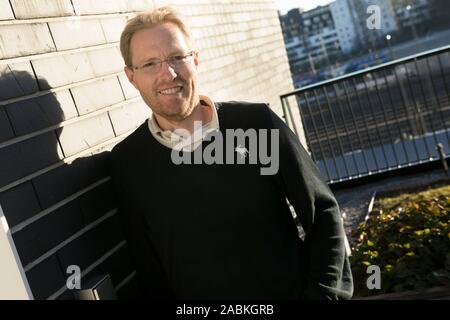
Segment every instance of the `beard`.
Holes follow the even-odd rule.
[[[173,101],[167,101],[172,99],[168,97],[166,98],[155,90],[154,89],[148,90],[139,90],[144,101],[151,109],[157,115],[169,121],[180,122],[190,116],[198,102],[198,96],[195,81],[192,81],[192,86],[189,82],[179,79],[175,79],[172,83],[167,85],[168,88],[171,85],[182,85],[182,94],[181,98],[173,98]],[[156,88],[164,87],[160,85]]]

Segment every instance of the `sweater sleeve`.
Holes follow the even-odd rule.
[[[326,183],[322,180],[321,175],[317,167],[301,144],[298,138],[282,120],[268,107],[273,127],[279,130],[279,153],[280,159],[277,177],[284,191],[287,198],[294,208],[297,215],[305,232],[304,244],[306,249],[308,272],[306,279],[306,284],[303,296],[306,299],[351,299],[353,292],[353,281],[348,258],[345,248],[345,234],[337,201]]]
[[[119,215],[131,260],[136,270],[136,276],[138,287],[143,299],[160,300],[173,299],[175,298],[171,289],[166,275],[150,238],[144,217],[134,210],[129,201],[131,191],[124,185],[131,186],[130,182],[127,176],[127,168],[121,164],[126,163],[123,158],[120,161],[114,152],[110,158],[110,172],[112,179],[115,195],[118,203]]]

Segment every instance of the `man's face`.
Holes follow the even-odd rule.
[[[180,66],[174,67],[169,66],[165,61],[162,65],[161,69],[154,73],[148,73],[145,69],[131,70],[125,67],[125,71],[130,81],[139,91],[143,99],[150,107],[154,113],[168,120],[180,122],[190,115],[194,108],[199,102],[196,77],[198,62],[198,57],[196,52],[193,57],[189,57],[186,62]],[[133,66],[140,67],[153,60],[164,60],[171,56],[180,55],[186,55],[191,49],[184,35],[176,25],[171,23],[165,23],[156,26],[138,31],[133,35],[130,45]]]

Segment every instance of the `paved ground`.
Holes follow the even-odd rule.
[[[363,220],[367,212],[368,206],[372,196],[375,191],[378,193],[412,187],[426,186],[431,183],[447,178],[450,184],[450,177],[446,177],[442,170],[440,168],[439,170],[435,170],[416,174],[393,177],[360,186],[336,191],[335,195],[339,203],[344,219],[344,225],[347,235],[356,228],[359,223]]]

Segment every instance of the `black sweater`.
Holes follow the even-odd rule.
[[[329,188],[321,179],[317,168],[292,132],[278,116],[264,104],[254,104],[242,102],[217,103],[220,129],[225,138],[225,129],[279,129],[280,153],[279,172],[275,175],[261,175],[259,164],[188,164],[174,165],[171,160],[171,150],[156,141],[150,132],[146,122],[113,149],[111,160],[112,179],[120,202],[120,213],[127,241],[137,272],[137,279],[145,297],[159,299],[169,298],[190,299],[249,299],[350,298],[353,290],[351,273],[344,245],[344,232],[337,203]],[[299,238],[297,228],[289,209],[286,197],[293,206],[306,233],[304,241]],[[203,148],[209,143],[203,142]]]

